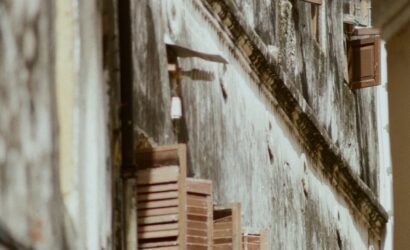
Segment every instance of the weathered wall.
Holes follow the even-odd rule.
[[[115,211],[113,207],[113,192],[117,186],[112,184],[116,179],[116,170],[113,158],[118,138],[113,132],[118,125],[118,121],[115,117],[119,103],[114,68],[119,68],[116,64],[116,54],[112,52],[115,41],[113,24],[114,20],[114,7],[102,23],[103,7],[113,6],[111,1],[73,1],[57,1],[57,16],[58,32],[56,32],[58,70],[56,75],[58,84],[57,92],[59,113],[58,122],[62,137],[60,141],[61,158],[66,158],[68,162],[61,161],[60,166],[64,201],[70,221],[70,229],[72,233],[69,246],[73,249],[107,249],[112,247],[113,241],[112,221]],[[103,35],[112,39],[103,41]],[[111,31],[103,31],[103,27]]]
[[[290,1],[286,0],[274,1],[235,0],[244,17],[266,44],[275,46],[278,59],[284,65],[283,69],[302,94],[316,115],[321,125],[327,130],[333,141],[342,151],[343,156],[348,160],[352,169],[355,173],[360,174],[362,178],[377,195],[378,191],[377,180],[379,166],[377,161],[378,149],[376,114],[375,105],[376,97],[374,88],[352,91],[344,81],[343,76],[344,69],[343,62],[344,55],[343,44],[343,1],[324,1],[319,8],[319,40],[317,41],[311,36],[311,10],[312,4],[302,1]]]
[[[115,1],[49,1],[15,0],[0,2],[0,249],[113,249],[114,243],[120,247],[118,233],[114,234],[112,220],[119,220],[118,203],[115,195],[121,187],[118,170],[119,164],[119,100],[117,75],[118,65],[116,45],[116,24]],[[103,7],[107,12],[102,23]]]
[[[296,136],[289,130],[282,117],[258,87],[252,71],[244,60],[230,51],[231,44],[201,5],[194,7],[192,1],[137,1],[134,6],[133,25],[136,29],[133,34],[135,54],[134,60],[136,108],[135,115],[135,130],[138,135],[145,134],[153,144],[184,142],[188,144],[189,171],[191,176],[211,179],[214,183],[215,201],[221,203],[238,201],[242,203],[243,213],[243,226],[257,230],[268,227],[271,249],[368,249],[369,244],[378,249],[379,243],[368,232],[366,226],[360,223],[356,214],[349,209],[344,200],[321,173],[316,171],[315,162],[304,150]],[[293,41],[281,41],[280,53],[289,53],[282,61],[300,89],[305,83],[305,97],[318,114],[319,118],[339,147],[344,150],[344,156],[353,164],[355,172],[360,172],[360,158],[356,120],[356,98],[365,103],[371,100],[371,93],[355,94],[342,83],[341,65],[329,61],[340,62],[336,53],[342,53],[342,48],[336,38],[326,43],[325,48],[311,49],[312,41],[303,41],[303,46],[299,47],[303,33],[291,29],[294,21],[290,3],[282,1],[289,9],[289,18],[284,17],[280,19],[290,25],[282,37],[293,39],[289,32],[294,32]],[[184,76],[181,82],[184,113],[180,125],[172,124],[170,116],[170,92],[167,69],[167,59],[164,39],[203,52],[221,54],[230,62],[226,65],[208,62],[198,59],[179,59],[182,71],[203,70],[214,76],[212,80],[196,80],[200,75]],[[334,3],[329,10],[331,18],[341,17],[341,4]],[[332,24],[328,20],[329,30],[341,32],[341,24]],[[301,61],[299,54],[317,52],[319,58],[309,54]],[[260,6],[260,10],[271,10],[274,15],[277,8]],[[268,31],[275,26],[268,26],[267,34],[275,34],[280,31]],[[320,81],[315,78],[314,72],[319,72]],[[303,84],[302,77],[309,78]],[[265,20],[276,20],[267,16]],[[320,62],[309,62],[311,58]],[[299,18],[305,13],[302,9]],[[290,48],[284,49],[286,43]]]
[[[13,1],[0,1],[0,249],[25,249],[25,247],[34,247],[38,249],[63,249],[66,243],[64,236],[64,209],[60,192],[57,164],[58,140],[56,116],[56,102],[54,93],[53,56],[53,22],[54,18],[52,14],[53,6],[51,1]]]

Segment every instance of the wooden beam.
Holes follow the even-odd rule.
[[[373,35],[380,35],[380,30],[375,28],[356,28],[355,30],[354,28],[353,35],[356,36]]]

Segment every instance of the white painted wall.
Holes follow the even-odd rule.
[[[389,122],[388,99],[388,83],[387,60],[387,52],[385,46],[385,42],[382,42],[381,47],[381,79],[382,83],[381,86],[377,87],[377,98],[378,124],[379,152],[380,169],[379,176],[380,187],[379,185],[380,202],[383,206],[389,215],[389,221],[386,230],[386,236],[384,242],[384,249],[387,250],[393,249],[393,201],[392,178],[392,165],[390,147]]]
[[[111,173],[109,144],[107,87],[102,71],[102,56],[101,17],[94,0],[82,3],[76,0],[57,2],[57,31],[55,35],[57,42],[57,70],[56,78],[57,82],[58,116],[60,138],[59,142],[60,150],[60,169],[61,187],[74,239],[69,239],[73,249],[101,250],[99,249],[109,249],[112,236],[111,227],[112,210],[111,199]]]

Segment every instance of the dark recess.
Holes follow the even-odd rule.
[[[134,121],[133,116],[133,71],[132,54],[131,15],[130,0],[122,0],[118,2],[118,17],[120,59],[120,73],[121,95],[121,108],[120,115],[121,123],[122,169],[122,174],[132,174],[134,167],[134,158],[133,153],[134,149],[133,128]]]

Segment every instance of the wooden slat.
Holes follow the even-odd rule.
[[[214,226],[214,230],[228,229],[232,229],[232,223],[230,222],[223,222],[219,223],[215,223]]]
[[[177,184],[178,183],[172,183],[168,184],[160,184],[152,185],[138,186],[138,188],[137,189],[139,194],[142,193],[162,192],[165,191],[176,191],[178,187]]]
[[[233,218],[231,214],[230,216],[228,216],[216,219],[215,221],[214,219],[214,222],[219,224],[220,223],[228,223],[232,222]]]
[[[232,228],[228,229],[220,230],[215,230],[214,228],[214,239],[219,238],[225,238],[232,237],[233,235]]]
[[[248,245],[244,246],[244,250],[260,250],[261,248],[260,249],[260,244],[246,244]]]
[[[198,207],[188,206],[187,209],[188,214],[197,214],[201,215],[208,216],[208,209],[205,207]]]
[[[178,250],[181,248],[173,246],[171,247],[165,246],[167,247],[163,247],[147,248],[142,248],[140,249],[149,250]]]
[[[138,238],[141,239],[148,239],[159,238],[174,237],[178,236],[178,230],[164,230],[166,231],[162,231],[144,232],[138,233]]]
[[[208,231],[206,230],[197,230],[188,228],[187,231],[187,235],[192,236],[207,237],[208,237]]]
[[[229,244],[233,245],[232,237],[227,237],[229,238],[214,238],[214,245],[225,244]]]
[[[138,195],[138,202],[145,201],[159,200],[172,199],[178,198],[179,192],[175,191],[171,191],[169,192],[150,193],[149,193]]]
[[[256,248],[260,249],[260,242],[256,242],[252,243],[248,242],[244,242],[243,245],[244,245],[244,249],[246,249],[246,247],[252,246],[254,247],[258,247]]]
[[[380,30],[375,28],[356,28],[355,30],[354,28],[353,35],[356,36],[373,35],[380,35]]]
[[[194,221],[188,220],[187,222],[188,228],[193,229],[206,230],[208,228],[208,224],[206,222],[198,221]]]
[[[188,194],[187,199],[187,203],[189,206],[202,207],[207,207],[208,205],[207,200],[205,199],[201,199],[199,198]]]
[[[170,167],[165,167],[146,169],[138,171],[138,179],[137,183],[138,185],[145,184],[164,183],[171,182],[175,182],[179,179],[178,178],[180,175],[178,166],[168,166]]]
[[[165,224],[149,225],[145,225],[141,226],[138,228],[138,232],[148,232],[159,231],[170,230],[174,230],[178,229],[178,224],[176,223],[168,223],[170,224]]]
[[[191,178],[187,178],[186,182],[187,188],[187,192],[190,193],[194,193],[206,195],[211,195],[212,193],[212,182],[208,180],[197,179]]]
[[[202,237],[194,236],[187,235],[187,243],[197,244],[201,244],[206,245],[208,243],[208,239],[206,237]]]
[[[162,223],[167,223],[174,222],[178,221],[178,215],[162,215],[164,216],[160,216],[144,217],[138,218],[138,224],[141,225],[153,224]]]
[[[191,214],[187,214],[187,218],[188,220],[199,221],[207,222],[208,218],[207,220],[208,217],[205,215]]]
[[[187,249],[190,250],[204,250],[209,249],[208,245],[192,244],[188,243],[187,245]]]
[[[177,245],[177,241],[161,241],[159,242],[148,242],[144,243],[144,242],[139,243],[139,249],[161,249],[161,247],[169,247],[170,249],[173,247],[177,247],[178,243]],[[177,249],[179,248],[175,248]]]
[[[138,203],[138,209],[140,210],[145,209],[156,208],[167,207],[171,207],[178,206],[178,200],[176,199],[170,199],[166,200],[161,200],[147,201],[143,201]]]
[[[176,243],[176,241],[163,241],[161,242],[157,242],[141,243],[138,245],[138,249],[145,249],[154,250],[158,249],[165,250],[179,250],[179,248]]]
[[[147,217],[161,215],[177,214],[179,210],[178,207],[169,207],[167,208],[160,208],[156,209],[142,210],[138,212],[138,217]]]
[[[232,244],[216,244],[218,245],[214,245],[213,248],[215,250],[231,250],[233,249]]]

